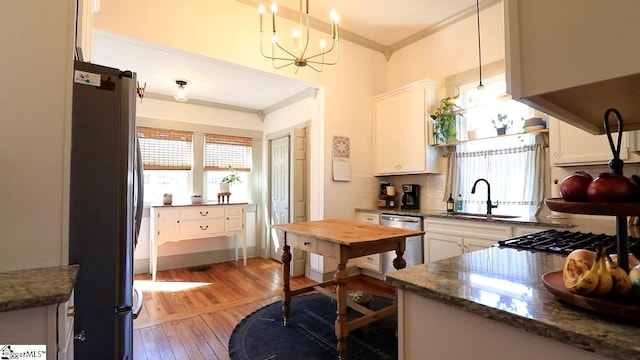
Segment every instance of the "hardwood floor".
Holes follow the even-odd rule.
[[[242,266],[242,261],[213,264],[208,267],[175,269],[157,272],[157,282],[151,282],[149,274],[140,274],[135,277],[136,283],[144,292],[144,305],[140,315],[134,322],[134,359],[141,360],[174,359],[178,360],[187,359],[229,359],[228,350],[228,340],[235,326],[246,316],[263,306],[280,300],[282,283],[281,264],[271,259],[249,258],[246,267]],[[373,294],[389,297],[394,297],[394,288],[379,280],[364,276],[358,275],[350,278],[346,288],[365,290]],[[316,283],[304,277],[291,277],[291,289]]]

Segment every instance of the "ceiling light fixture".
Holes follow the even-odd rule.
[[[272,64],[275,69],[279,69],[291,65],[296,65],[296,74],[300,67],[308,66],[317,72],[321,72],[324,65],[333,65],[337,64],[339,56],[339,18],[336,12],[332,10],[330,15],[331,21],[331,46],[327,49],[327,42],[323,39],[319,43],[320,50],[313,55],[307,56],[307,51],[309,50],[310,30],[309,0],[305,0],[305,6],[303,12],[303,0],[300,0],[299,20],[298,27],[294,29],[292,37],[296,49],[291,51],[284,48],[278,40],[278,36],[276,30],[276,16],[278,8],[275,2],[271,3],[272,21],[271,50],[270,54],[266,54],[263,47],[263,15],[266,8],[262,5],[259,6],[260,21],[260,48],[261,52],[264,57],[272,60]],[[325,61],[325,55],[331,54],[335,48],[335,60],[329,61]],[[275,54],[279,48],[279,55]]]
[[[186,102],[189,98],[185,87],[188,83],[187,79],[185,80],[179,79],[175,81],[178,86],[178,88],[175,96],[174,97],[177,101]]]
[[[484,86],[482,82],[482,66],[481,49],[481,45],[480,26],[479,5],[479,0],[476,0],[477,23],[478,44],[479,66],[479,84],[477,87],[478,90],[483,90]]]

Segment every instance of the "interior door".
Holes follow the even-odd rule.
[[[271,224],[275,225],[290,222],[289,203],[289,151],[290,137],[287,136],[270,141],[270,178]],[[280,261],[284,242],[282,231],[271,229],[270,256],[274,259]]]

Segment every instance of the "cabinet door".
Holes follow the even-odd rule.
[[[164,239],[169,239],[178,238],[180,229],[179,224],[179,217],[180,213],[178,209],[168,208],[164,208],[160,209],[156,209],[155,230],[155,235]]]
[[[426,252],[425,257],[430,262],[457,256],[462,254],[462,237],[454,235],[434,233],[428,231],[425,235],[425,248]]]
[[[398,98],[393,97],[391,98],[382,99],[375,104],[375,128],[374,155],[375,171],[377,174],[394,173],[399,171],[398,157],[400,157],[397,146],[397,139],[399,135],[397,125],[397,109],[400,107]]]
[[[465,253],[467,253],[488,248],[494,245],[497,242],[494,240],[489,240],[480,238],[466,237],[463,240],[463,248]]]
[[[554,118],[550,118],[549,128],[551,161],[551,165],[557,166],[579,164],[606,164],[612,157],[612,152],[606,135],[593,135],[571,125],[560,121]],[[628,159],[629,133],[625,132],[622,136],[620,156],[622,160]],[[614,143],[617,143],[617,133],[613,135]]]
[[[398,157],[396,160],[399,165],[399,172],[403,173],[422,172],[426,172],[426,148],[427,144],[426,127],[425,92],[425,88],[418,88],[408,90],[402,94],[398,105],[396,122],[398,129],[398,133],[395,145],[398,149]]]
[[[373,99],[374,101],[374,170],[377,175],[439,172],[439,163],[436,149],[428,145],[430,127],[428,117],[429,102],[435,102],[435,83],[423,81]]]
[[[226,211],[226,232],[237,231],[242,231],[245,225],[244,206],[227,206]]]

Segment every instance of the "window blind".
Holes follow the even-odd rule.
[[[229,166],[233,167],[236,171],[243,172],[250,172],[252,167],[252,142],[251,138],[213,134],[205,134],[204,161],[204,167],[206,171],[211,171],[228,170]]]
[[[144,170],[191,170],[192,166],[192,143],[193,133],[185,131],[160,129],[144,127],[136,127],[140,148]]]

